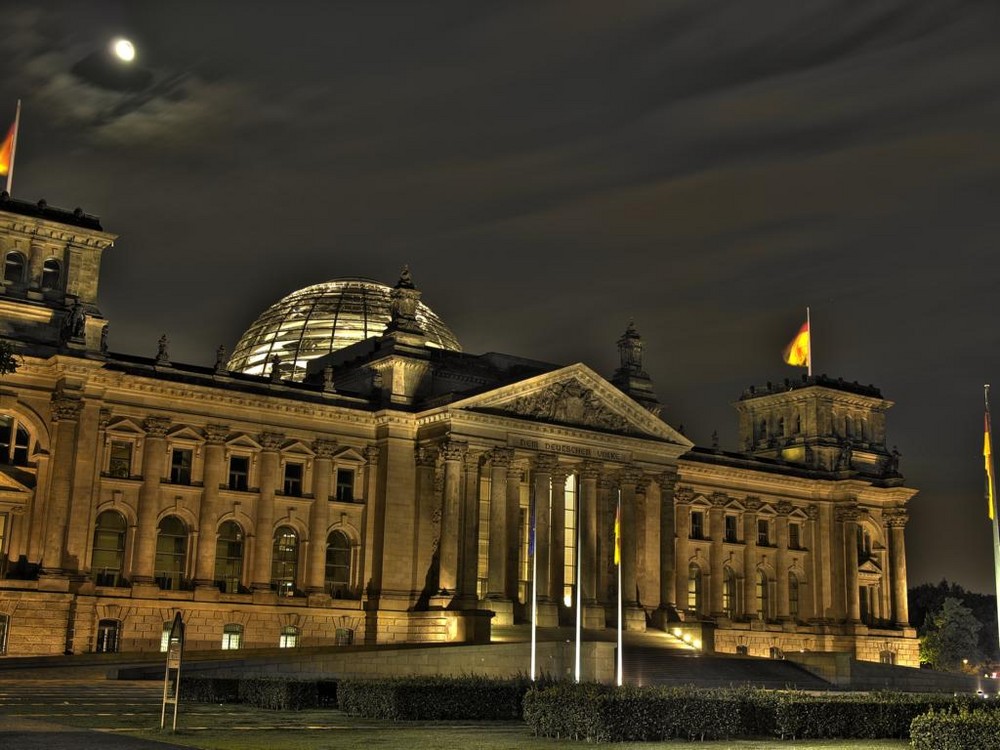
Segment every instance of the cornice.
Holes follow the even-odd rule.
[[[0,211],[0,231],[21,235],[28,238],[39,238],[49,241],[67,243],[78,246],[95,248],[103,250],[112,245],[119,236],[100,230],[76,227],[45,219]]]

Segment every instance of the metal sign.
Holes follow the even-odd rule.
[[[166,668],[164,681],[163,698],[160,729],[164,728],[166,718],[167,704],[173,704],[173,712],[172,731],[176,730],[179,695],[180,671],[184,639],[184,625],[181,614],[177,611],[169,633]]]

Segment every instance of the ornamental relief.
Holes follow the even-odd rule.
[[[544,421],[551,421],[585,426],[625,433],[630,431],[628,420],[610,409],[591,389],[584,387],[578,380],[570,379],[552,385],[537,393],[519,398],[498,407],[503,411]]]

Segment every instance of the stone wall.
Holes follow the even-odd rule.
[[[67,593],[40,592],[35,590],[0,591],[0,613],[9,616],[9,631],[7,636],[6,653],[26,656],[63,654],[67,646],[67,626],[74,597]]]

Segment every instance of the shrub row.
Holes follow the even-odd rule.
[[[251,677],[214,677],[193,675],[181,679],[181,699],[196,702],[227,703],[244,703],[259,708],[273,710],[295,710],[336,705],[337,682],[327,680],[304,680]]]
[[[803,738],[848,738],[857,739],[906,738],[914,718],[931,709],[955,709],[973,704],[976,698],[892,693],[816,696],[797,692],[777,693],[749,688],[711,690],[688,687],[615,688],[592,684],[564,684],[528,692],[524,702],[524,719],[536,735],[602,742],[629,741],[658,741],[672,739],[719,739],[760,737]]]
[[[972,711],[963,708],[958,711],[931,711],[913,719],[910,728],[911,745],[916,750],[1000,750],[1000,710],[983,708]]]
[[[523,699],[531,684],[527,678],[504,680],[470,676],[457,678],[429,676],[425,677],[375,679],[347,679],[339,681],[337,695],[339,708],[349,714],[391,720],[494,720],[517,719],[521,717]]]

